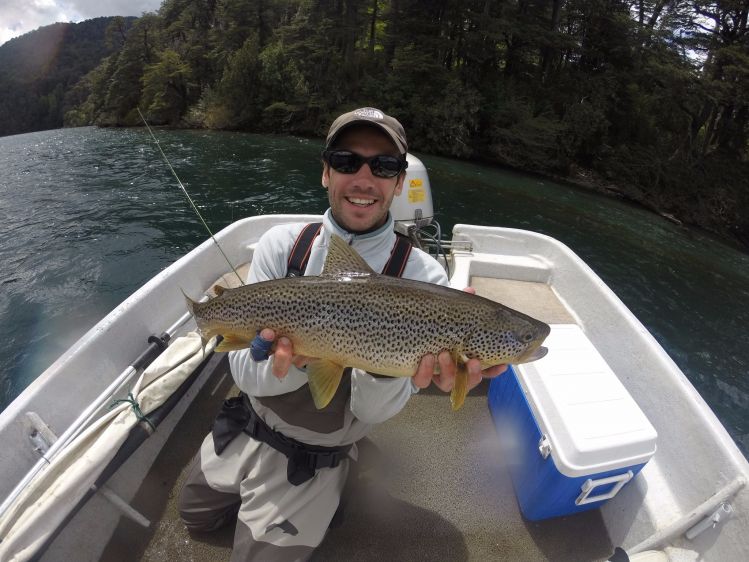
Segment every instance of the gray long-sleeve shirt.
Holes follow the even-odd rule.
[[[286,377],[279,379],[272,374],[273,356],[266,361],[254,362],[248,349],[229,353],[231,371],[238,387],[249,395],[254,407],[270,426],[290,437],[312,444],[331,446],[354,442],[367,434],[372,424],[380,423],[394,416],[403,408],[414,391],[410,378],[374,377],[362,370],[353,369],[351,373],[351,394],[341,425],[333,431],[323,433],[286,421],[276,412],[260,403],[256,397],[278,396],[296,391],[308,383],[307,374],[292,365]],[[336,224],[328,210],[324,215],[322,232],[313,243],[305,275],[319,275],[323,268],[331,233],[335,233],[348,242],[364,259],[374,271],[381,271],[387,262],[396,239],[391,216],[379,230],[361,235],[349,233]],[[255,250],[247,281],[252,283],[285,277],[288,258],[295,241],[305,224],[297,223],[273,227],[260,240]],[[443,269],[432,257],[413,247],[402,277],[446,286],[449,282]]]

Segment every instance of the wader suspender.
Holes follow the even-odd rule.
[[[382,274],[395,277],[401,277],[404,271],[413,246],[407,237],[397,233],[397,240],[392,249],[390,258],[383,269]]]
[[[305,226],[297,238],[290,254],[288,261],[286,277],[297,277],[304,274],[310,256],[312,244],[322,228],[322,223],[311,223]],[[397,238],[388,261],[382,270],[382,274],[395,277],[401,277],[404,271],[413,246],[408,238],[398,233]]]
[[[246,394],[240,392],[239,396],[226,400],[213,425],[212,431],[215,455],[220,455],[228,444],[241,432],[245,432],[253,438],[267,444],[287,457],[287,479],[293,485],[300,485],[313,477],[317,469],[338,466],[339,462],[346,456],[352,445],[333,447],[312,446],[292,439],[270,428],[254,411]],[[312,244],[322,228],[322,223],[313,223],[306,225],[296,240],[288,260],[287,277],[296,277],[304,274],[310,255]],[[398,235],[389,259],[382,271],[385,275],[400,277],[404,272],[412,247],[407,237]]]
[[[322,227],[322,223],[311,223],[306,225],[298,236],[293,247],[288,260],[287,271],[286,277],[295,277],[302,276],[306,269],[314,240],[320,232]]]

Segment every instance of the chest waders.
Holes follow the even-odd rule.
[[[293,485],[299,485],[311,479],[319,468],[335,468],[351,449],[352,444],[334,447],[315,446],[300,442],[270,428],[254,410],[247,395],[241,392],[237,397],[227,399],[213,424],[212,431],[215,452],[218,456],[239,433],[244,432],[256,440],[265,443],[287,457],[287,480]],[[343,414],[350,395],[350,377],[345,376],[331,403],[321,410],[315,409],[307,384],[295,391],[278,396],[256,397],[258,401],[272,410],[288,423],[324,433],[330,433],[342,427]],[[312,245],[322,228],[322,223],[312,223],[305,226],[297,238],[289,257],[286,277],[296,277],[304,274],[310,256]],[[412,248],[410,241],[402,235],[398,235],[389,259],[382,271],[386,276],[402,277]]]

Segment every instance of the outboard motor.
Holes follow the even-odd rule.
[[[390,209],[394,219],[396,232],[408,236],[413,245],[425,251],[442,260],[449,272],[445,250],[446,243],[441,240],[442,235],[439,223],[435,220],[430,182],[426,168],[420,160],[411,154],[407,154],[408,167],[401,194],[394,199]]]
[[[414,224],[418,229],[431,223],[434,216],[431,189],[427,171],[423,163],[417,158],[411,154],[407,154],[408,167],[401,194],[394,199],[390,209],[396,224],[404,222]]]

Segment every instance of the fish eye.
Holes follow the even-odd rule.
[[[521,338],[524,343],[528,343],[533,339],[533,335],[532,332],[528,331],[529,332],[525,332],[521,337]]]

